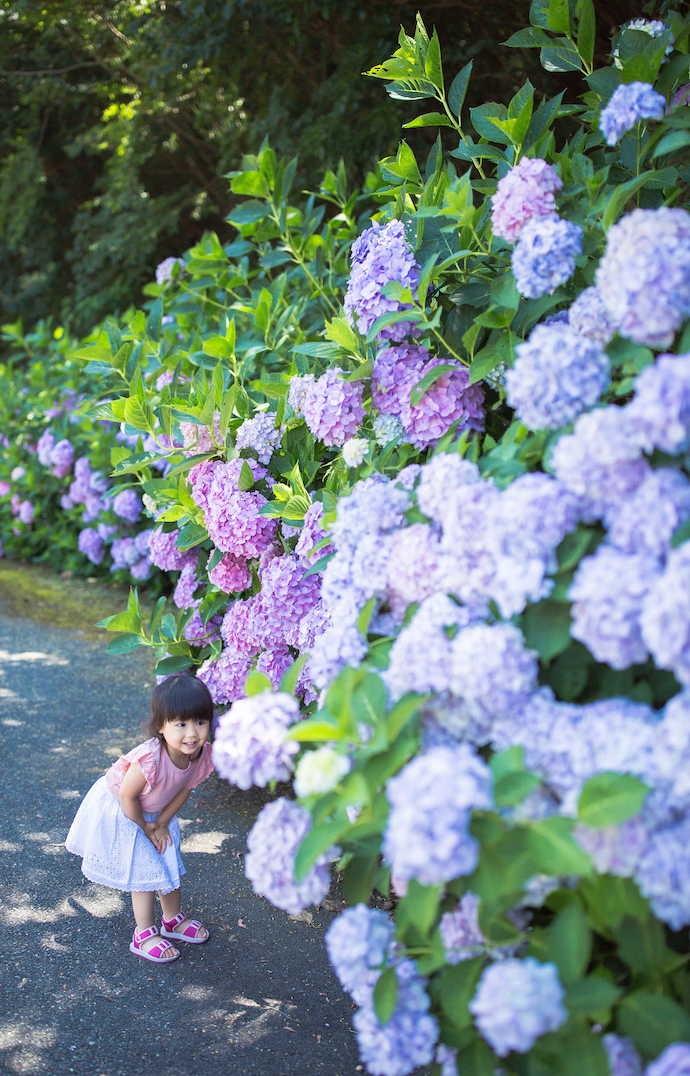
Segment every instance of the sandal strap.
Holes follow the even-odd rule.
[[[133,938],[135,945],[137,945],[151,937],[158,935],[159,932],[157,927],[154,923],[154,925],[140,932],[135,929]]]
[[[157,958],[161,958],[166,951],[172,947],[170,942],[166,939],[162,939],[146,951],[144,950],[148,955]]]
[[[166,929],[170,929],[178,925],[184,921],[186,917],[185,911],[181,910],[177,915],[170,919],[163,917],[163,924],[165,925]]]
[[[182,936],[189,936],[193,938],[196,938],[202,928],[202,924],[198,921],[192,919],[188,925],[182,932]],[[191,930],[194,933],[190,933]]]

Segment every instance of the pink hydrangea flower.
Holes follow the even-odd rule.
[[[251,573],[247,565],[246,559],[242,557],[236,557],[231,554],[226,554],[220,562],[208,572],[210,581],[226,593],[240,592],[246,589],[251,583]]]
[[[229,463],[219,465],[215,470],[207,499],[207,508],[204,518],[209,535],[217,548],[239,557],[251,558],[259,556],[272,545],[278,526],[275,520],[260,515],[260,510],[267,502],[265,497],[257,491],[242,492],[238,489],[240,473],[245,462],[249,465],[255,478],[266,471],[253,461],[234,460]]]
[[[492,198],[492,228],[495,235],[513,243],[517,241],[525,224],[532,219],[556,215],[554,192],[562,187],[562,181],[553,167],[540,158],[524,158],[499,181],[496,192]]]

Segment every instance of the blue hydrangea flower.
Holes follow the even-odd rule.
[[[340,914],[331,924],[325,936],[326,947],[330,961],[341,984],[357,1004],[362,1005],[371,1001],[372,989],[391,953],[395,935],[395,925],[383,911],[368,908],[365,904],[361,903]]]
[[[371,1076],[408,1076],[416,1067],[431,1063],[439,1033],[438,1022],[428,1012],[430,1001],[425,989],[425,980],[417,970],[415,962],[405,959],[395,969],[398,987],[396,1008],[385,1026],[380,1023],[372,1003],[367,1004],[354,1015],[353,1023],[356,1033],[361,1058]]]
[[[610,1069],[610,1076],[642,1076],[642,1063],[639,1055],[631,1039],[610,1033],[602,1036],[602,1043],[607,1053]]]
[[[671,541],[674,531],[690,518],[690,483],[682,472],[673,468],[661,468],[648,475],[639,487],[622,501],[607,515],[608,541],[624,553],[644,553],[661,561],[665,560],[671,549]]]
[[[651,838],[635,874],[635,879],[643,896],[649,899],[654,914],[676,931],[690,924],[690,817],[686,817],[679,822],[657,831]]]
[[[468,831],[471,808],[489,808],[492,803],[492,777],[487,766],[467,744],[461,744],[455,748],[439,746],[414,759],[386,784],[386,794],[391,806],[383,841],[383,852],[394,876],[406,880],[415,878],[423,885],[439,884],[472,872],[478,860],[478,844]]]
[[[352,268],[344,303],[345,312],[350,324],[366,335],[376,319],[386,313],[406,309],[406,305],[396,300],[388,299],[383,295],[383,287],[394,280],[414,293],[419,279],[419,267],[406,241],[403,223],[397,219],[383,225],[375,221],[353,244],[351,257]],[[413,322],[400,321],[381,330],[377,339],[401,341],[408,335],[418,335],[419,331]]]
[[[571,276],[575,268],[575,259],[582,249],[582,228],[569,221],[557,218],[546,217],[532,220],[526,224],[512,256],[512,266],[518,292],[529,298],[536,298],[551,293]]]
[[[585,289],[572,304],[568,311],[568,321],[573,331],[598,343],[603,347],[610,342],[616,331],[598,289],[593,286]]]
[[[312,819],[308,810],[296,803],[280,798],[263,807],[247,839],[248,854],[245,859],[245,875],[252,883],[255,893],[265,897],[277,907],[296,915],[311,904],[319,904],[326,895],[330,886],[330,871],[329,862],[337,853],[337,848],[321,855],[298,884],[295,879],[295,855],[302,841],[312,827]]]
[[[664,572],[650,589],[644,602],[640,619],[642,636],[658,667],[672,670],[679,682],[686,686],[690,685],[690,542],[686,542],[670,553]]]
[[[667,100],[647,82],[636,81],[631,83],[619,85],[606,105],[602,110],[599,119],[599,125],[609,147],[615,145],[628,130],[632,129],[639,120],[647,118],[660,119],[663,115]]]
[[[555,964],[539,963],[536,959],[529,957],[523,960],[511,958],[491,965],[483,971],[476,994],[469,1005],[479,1031],[500,1058],[513,1051],[524,1053],[531,1049],[539,1036],[558,1029],[567,1019],[567,1012],[563,1004],[564,993]]]
[[[676,1042],[667,1047],[656,1060],[650,1063],[645,1070],[645,1076],[690,1076],[690,1043],[684,1042]]]
[[[676,331],[690,311],[690,215],[685,209],[661,207],[655,210],[636,209],[612,226],[608,232],[606,249],[596,272],[596,283],[611,320],[621,335],[654,348],[666,348],[672,345]]]
[[[690,443],[690,355],[661,355],[655,363],[646,367],[635,380],[635,397],[625,409],[626,419],[645,450],[651,453],[655,447],[673,455],[687,448]]]
[[[566,324],[537,325],[528,340],[516,346],[517,355],[513,368],[507,371],[505,377],[508,403],[514,408],[521,422],[531,429],[556,429],[571,422],[583,411],[595,404],[608,384],[610,367],[608,357],[599,344],[579,335]]]

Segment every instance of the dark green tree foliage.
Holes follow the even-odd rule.
[[[82,332],[109,313],[117,313],[139,298],[141,286],[161,258],[187,250],[208,229],[229,233],[224,217],[230,205],[223,173],[237,167],[242,153],[255,151],[266,134],[279,154],[300,154],[300,184],[342,159],[357,183],[380,157],[394,150],[399,130],[399,107],[382,95],[375,82],[360,75],[394,44],[400,23],[412,23],[417,6],[428,24],[438,26],[449,63],[459,66],[475,58],[471,106],[489,98],[508,100],[528,74],[538,89],[547,85],[536,56],[527,50],[499,50],[497,45],[525,22],[522,7],[499,0],[445,0],[415,4],[402,0],[133,0],[98,4],[77,0],[11,0],[0,5],[0,302],[5,319],[58,317]],[[598,6],[602,56],[608,49],[608,35],[622,21],[641,13],[633,0],[602,1]],[[424,129],[410,132],[410,142],[418,153],[433,139]]]

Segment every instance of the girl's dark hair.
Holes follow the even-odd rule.
[[[151,715],[146,730],[149,736],[161,738],[162,730],[166,723],[182,720],[208,720],[211,725],[213,718],[213,701],[206,685],[194,676],[186,675],[176,675],[169,677],[154,689],[151,702]]]

